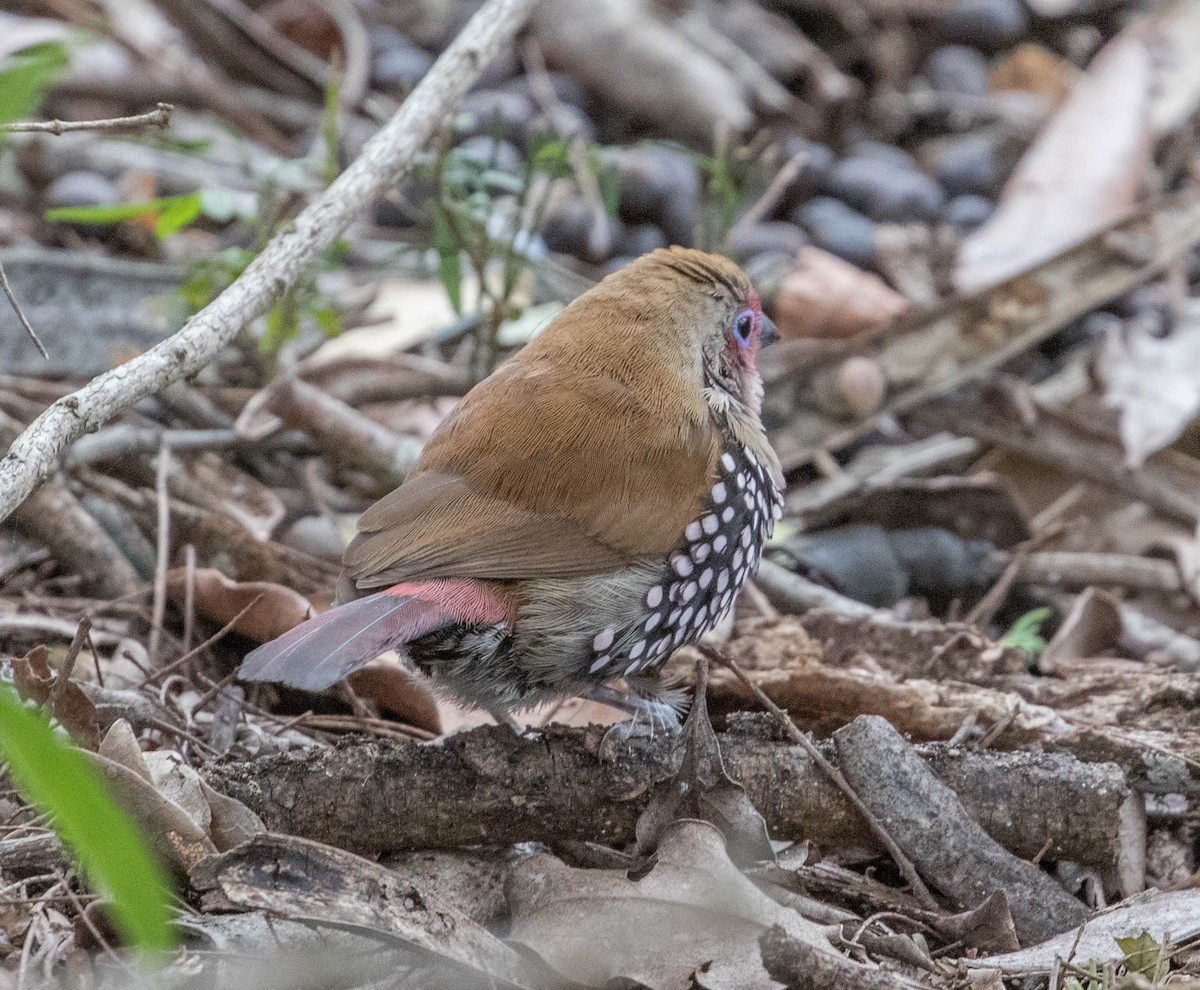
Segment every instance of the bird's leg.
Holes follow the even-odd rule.
[[[659,729],[671,735],[678,734],[682,727],[676,699],[660,700],[614,689],[606,686],[597,686],[587,690],[582,696],[630,714],[633,719],[613,727],[610,732],[618,731],[626,738],[647,733],[652,739]],[[640,726],[639,719],[644,716],[648,724],[644,730]]]

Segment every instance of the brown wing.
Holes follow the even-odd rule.
[[[470,393],[427,445],[412,478],[365,512],[345,557],[347,577],[363,590],[412,579],[453,576],[499,579],[586,575],[611,570],[647,556],[667,553],[677,545],[688,522],[698,516],[721,450],[703,404],[680,417],[678,395],[649,394],[602,373],[574,377],[550,364],[515,359]]]

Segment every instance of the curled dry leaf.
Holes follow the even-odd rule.
[[[1182,314],[1173,333],[1164,339],[1138,330],[1128,335],[1109,334],[1099,358],[1096,370],[1104,386],[1104,404],[1119,410],[1121,437],[1128,467],[1139,468],[1150,455],[1176,440],[1200,411],[1200,303],[1190,303]]]
[[[222,625],[229,623],[245,611],[233,626],[233,631],[259,642],[266,642],[283,634],[313,615],[316,611],[309,600],[292,589],[269,582],[240,582],[232,580],[214,568],[198,568],[194,573],[194,600],[196,609],[200,614]],[[183,603],[186,587],[186,572],[180,568],[168,573],[168,591],[176,603]]]
[[[96,750],[100,743],[100,729],[96,707],[77,683],[68,680],[53,700],[52,713],[77,745],[88,750]],[[10,660],[14,685],[22,698],[43,706],[51,701],[56,680],[61,674],[52,673],[49,664],[49,650],[41,644],[22,657]]]
[[[513,913],[512,940],[531,949],[563,977],[588,986],[603,986],[615,979],[636,980],[656,990],[682,990],[692,985],[692,974],[716,959],[754,975],[757,982],[738,984],[749,987],[770,985],[758,959],[757,937],[773,925],[781,925],[792,937],[832,954],[825,930],[773,901],[738,871],[728,857],[721,833],[709,823],[685,820],[670,825],[659,842],[655,864],[648,874],[634,881],[622,870],[590,870],[569,867],[550,855],[535,855],[515,868],[507,890]]]
[[[879,278],[826,251],[813,247],[803,247],[797,258],[796,267],[783,279],[776,294],[773,317],[784,339],[812,337],[842,338],[880,329],[908,308],[908,301]]]
[[[664,784],[638,819],[636,831],[640,853],[652,852],[666,829],[676,820],[687,818],[707,821],[720,829],[726,840],[728,855],[734,863],[746,864],[774,858],[764,820],[751,803],[743,787],[728,775],[722,757],[719,742],[710,722],[707,705],[707,662],[702,660],[698,667],[694,699],[683,729],[684,754],[679,770],[673,778]]]
[[[421,728],[438,735],[443,731],[438,704],[425,679],[395,662],[376,661],[349,676],[350,686],[361,699],[375,702],[381,709],[407,724]]]
[[[242,803],[215,791],[175,751],[165,750],[143,753],[129,723],[120,718],[111,727],[100,744],[98,755],[102,769],[114,780],[118,797],[175,866],[185,870],[211,852],[224,851],[266,830],[261,820]]]
[[[1051,971],[1058,959],[1071,959],[1077,964],[1094,960],[1098,963],[1119,962],[1127,956],[1116,939],[1136,938],[1144,933],[1160,945],[1184,943],[1200,933],[1200,890],[1191,889],[1160,893],[1119,904],[1107,911],[1093,916],[1083,926],[1065,932],[1039,944],[1014,952],[967,961],[967,966],[1001,970],[1006,973],[1021,972],[1030,974]]]
[[[1110,654],[1120,648],[1122,624],[1119,602],[1109,593],[1094,587],[1089,588],[1078,597],[1061,625],[1038,658],[1038,668],[1041,673],[1062,675],[1077,667],[1078,661]]]

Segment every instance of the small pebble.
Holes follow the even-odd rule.
[[[730,237],[728,244],[730,254],[739,260],[770,252],[792,255],[793,259],[808,242],[803,230],[794,223],[779,221],[767,221],[755,225],[747,229],[735,228]]]
[[[977,49],[962,45],[943,45],[935,50],[929,57],[924,66],[924,75],[933,89],[949,93],[968,96],[985,96],[989,91],[988,68],[986,60]]]
[[[52,207],[77,207],[114,205],[120,202],[120,194],[116,185],[104,176],[92,171],[76,171],[66,173],[52,182],[46,191],[46,203]]]
[[[842,160],[834,167],[827,184],[827,191],[878,222],[901,222],[926,221],[936,218],[943,208],[945,197],[937,182],[913,168],[902,167],[881,158],[855,157]]]
[[[946,141],[939,144],[933,154],[933,170],[937,180],[951,197],[969,193],[985,196],[993,196],[998,192],[1003,180],[993,140],[986,135],[977,134]]]
[[[830,197],[817,197],[800,206],[792,215],[792,219],[806,230],[814,244],[852,263],[865,267],[873,266],[876,258],[875,233],[875,224],[868,218],[841,201]]]
[[[298,519],[286,528],[279,541],[292,548],[329,559],[340,560],[345,548],[345,540],[331,521],[322,516],[306,516]]]
[[[945,220],[961,235],[966,235],[982,226],[994,214],[995,206],[991,200],[977,194],[963,194],[955,197],[948,202],[945,213]]]
[[[480,90],[469,92],[463,99],[454,120],[455,137],[472,137],[477,136],[498,137],[517,145],[523,145],[531,121],[535,115],[535,108],[529,99],[517,93],[501,90]]]
[[[931,24],[935,36],[944,41],[973,46],[985,52],[997,52],[1019,41],[1027,34],[1029,27],[1027,14],[1019,0],[952,0],[940,6]]]

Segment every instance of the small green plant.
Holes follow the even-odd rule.
[[[542,134],[532,139],[519,175],[497,169],[496,163],[461,154],[458,149],[441,149],[432,166],[436,192],[429,220],[432,244],[438,256],[441,281],[456,312],[463,313],[463,257],[478,288],[481,321],[473,369],[477,379],[492,371],[498,358],[500,326],[519,314],[513,298],[521,276],[531,263],[527,250],[529,239],[540,230],[548,206],[550,181],[574,176],[586,168],[607,214],[615,216],[619,186],[615,163],[599,147],[571,143],[579,140]],[[493,220],[507,210],[507,224],[493,225]],[[493,226],[505,227],[505,236],[495,236]]]
[[[45,217],[48,221],[103,225],[136,219],[153,220],[155,236],[161,239],[183,230],[203,216],[218,222],[224,222],[239,214],[247,216],[246,212],[238,210],[237,201],[227,191],[215,190],[198,190],[189,194],[160,198],[140,203],[54,208],[46,211]]]
[[[729,236],[739,217],[754,199],[755,191],[764,184],[761,163],[752,154],[751,149],[733,146],[728,140],[718,140],[711,156],[697,155],[697,163],[702,177],[700,221],[696,236],[696,246],[704,250],[721,253],[727,251]]]
[[[170,950],[177,942],[171,926],[168,881],[136,827],[112,800],[84,755],[58,738],[46,720],[24,706],[8,687],[0,684],[0,753],[6,758],[15,783],[27,799],[47,813],[56,832],[71,847],[94,886],[111,897],[111,915],[128,944],[149,951]]]
[[[58,42],[46,42],[25,47],[7,58],[9,66],[0,71],[0,125],[32,117],[42,102],[47,90],[65,71],[69,64],[67,46]]]
[[[1046,646],[1046,641],[1041,632],[1043,625],[1050,615],[1050,609],[1045,607],[1032,610],[1019,617],[1001,638],[998,644],[1004,647],[1024,649],[1032,656],[1036,658]]]

